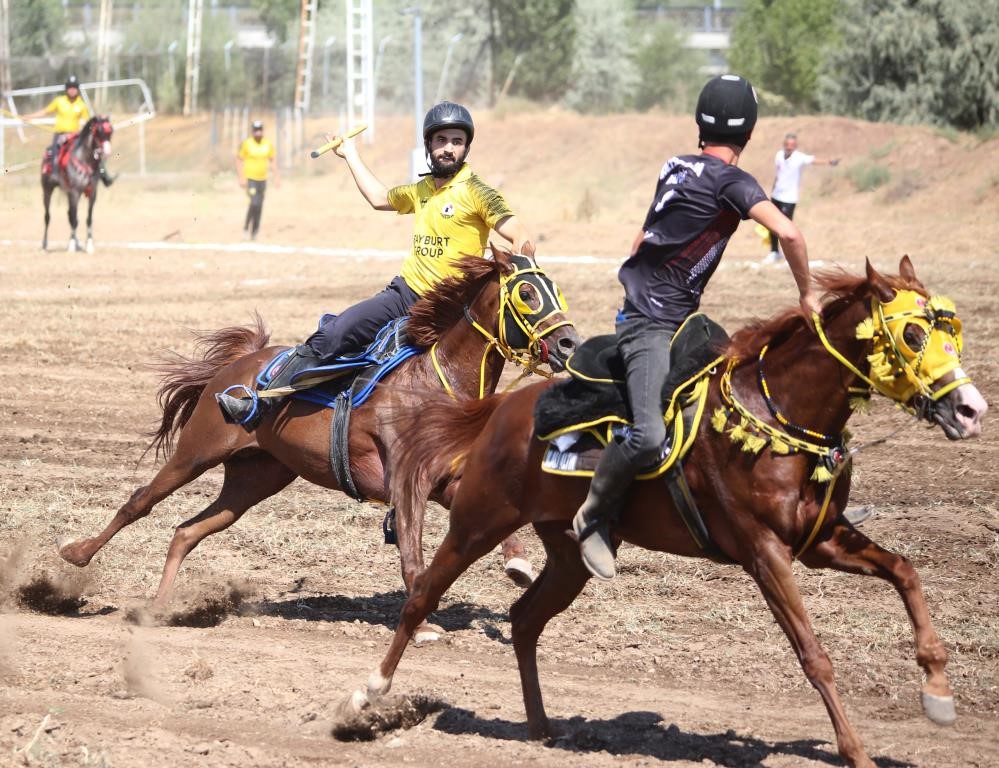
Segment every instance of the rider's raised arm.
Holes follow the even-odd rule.
[[[346,139],[334,152],[345,160],[359,190],[372,207],[377,210],[396,210],[389,201],[387,188],[367,167],[363,162],[352,139]]]
[[[528,256],[533,260],[535,256],[535,246],[532,238],[528,230],[518,216],[508,215],[496,222],[493,228],[500,235],[512,243],[512,252]]]
[[[811,312],[821,313],[821,306],[817,296],[812,287],[805,240],[797,226],[789,219],[768,199],[752,206],[748,212],[750,217],[777,235],[799,291],[799,300],[803,311],[811,327]]]
[[[45,117],[46,115],[55,113],[57,109],[57,99],[53,99],[47,106],[35,112],[21,116],[22,121],[29,121]]]

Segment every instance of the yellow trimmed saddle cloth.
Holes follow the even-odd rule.
[[[625,382],[625,368],[613,334],[588,339],[566,363],[572,377],[549,388],[538,400],[535,410],[535,437],[549,443],[542,461],[542,470],[551,474],[592,477],[604,447],[617,436],[624,436],[632,423]],[[674,336],[670,348],[670,370],[662,391],[662,402],[667,434],[657,462],[637,475],[635,479],[644,480],[659,477],[672,468],[689,450],[697,433],[707,399],[710,372],[723,360],[722,352],[729,339],[722,327],[703,314],[695,313],[688,318]]]

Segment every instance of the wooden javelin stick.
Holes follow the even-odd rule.
[[[346,138],[351,138],[366,130],[367,125],[362,123],[355,126],[342,136],[334,137],[332,140],[311,152],[311,157],[316,158],[340,146]]]

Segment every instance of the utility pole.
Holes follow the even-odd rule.
[[[318,0],[301,0],[300,27],[294,105],[296,109],[307,112],[310,104],[313,68],[313,53],[315,42],[316,24],[315,26]]]
[[[347,125],[352,126],[361,121],[369,125],[364,137],[365,144],[370,144],[374,133],[374,87],[372,12],[372,0],[347,0],[347,43],[346,47],[347,65]]]
[[[189,0],[187,50],[183,112],[184,116],[191,116],[197,109],[197,96],[199,80],[203,6],[203,0]]]
[[[96,81],[109,81],[110,32],[113,9],[113,0],[101,0],[99,17],[97,41],[97,62]],[[95,100],[98,109],[103,108],[106,94],[104,88],[100,88],[97,92]]]

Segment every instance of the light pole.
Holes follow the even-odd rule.
[[[410,6],[399,12],[413,17],[414,81],[414,116],[415,144],[411,157],[411,177],[415,182],[421,172],[427,171],[426,157],[421,128],[423,113],[422,40],[422,22],[421,9],[417,6]]]
[[[448,44],[445,57],[440,76],[434,102],[435,104],[440,102],[443,98],[445,84],[453,49],[456,43],[462,39],[463,33],[459,32],[451,37]]]

